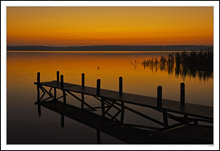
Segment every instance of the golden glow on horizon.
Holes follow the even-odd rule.
[[[25,7],[7,7],[7,39],[8,45],[44,45],[59,46],[82,45],[176,45],[180,44],[211,45],[213,44],[213,7]]]

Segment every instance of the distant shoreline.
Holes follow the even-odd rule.
[[[213,46],[203,45],[178,45],[160,46],[123,46],[106,45],[102,46],[66,46],[62,47],[46,46],[7,46],[7,51],[193,51],[204,50],[208,50],[212,51],[213,50]]]

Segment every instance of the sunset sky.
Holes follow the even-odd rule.
[[[7,45],[11,46],[30,45],[53,46],[68,46],[91,45],[213,45],[213,7],[25,7],[7,7]]]

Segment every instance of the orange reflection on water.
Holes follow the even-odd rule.
[[[179,84],[184,81],[186,85],[186,102],[201,104],[212,106],[213,82],[212,78],[206,81],[201,81],[198,77],[193,78],[187,77],[183,78],[170,75],[166,72],[158,70],[157,72],[153,72],[149,69],[146,69],[140,64],[146,59],[168,54],[151,52],[139,52],[135,53],[127,52],[116,52],[118,53],[110,52],[58,52],[8,52],[7,68],[8,92],[12,93],[15,89],[21,89],[32,94],[35,94],[36,88],[33,83],[36,79],[37,72],[41,72],[41,81],[46,81],[55,80],[56,76],[56,71],[60,71],[64,76],[64,81],[77,84],[81,84],[81,73],[85,73],[86,81],[86,85],[96,87],[96,79],[101,79],[101,87],[104,88],[118,91],[118,79],[121,75],[123,78],[123,90],[126,92],[156,97],[156,89],[159,85],[163,86],[163,97],[168,99],[179,100]],[[135,67],[131,64],[135,61],[138,66]]]

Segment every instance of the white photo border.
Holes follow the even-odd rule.
[[[219,150],[219,1],[1,1],[1,149],[6,150],[69,150],[129,150],[186,150]],[[149,144],[143,145],[86,145],[40,145],[8,145],[6,141],[7,140],[6,121],[6,117],[7,87],[6,83],[7,79],[7,35],[6,22],[7,16],[6,12],[8,7],[12,6],[21,7],[21,6],[26,7],[30,6],[35,7],[45,7],[49,6],[66,7],[89,6],[89,7],[96,6],[101,7],[103,6],[108,7],[119,6],[130,7],[135,6],[148,7],[155,6],[164,7],[168,6],[175,7],[192,7],[190,6],[199,7],[213,7],[214,9],[213,13],[214,19],[213,18],[214,24],[213,32],[214,38],[213,42],[214,54],[214,80],[213,84],[214,88],[214,98],[213,102],[214,112],[214,138],[213,145],[147,145]]]

